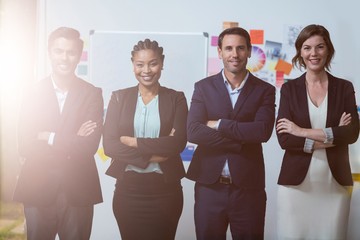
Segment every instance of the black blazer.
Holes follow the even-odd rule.
[[[37,83],[26,92],[20,114],[18,133],[19,145],[19,152],[24,161],[14,194],[14,200],[22,202],[28,205],[41,206],[48,205],[54,201],[60,185],[66,194],[70,203],[74,205],[87,205],[102,202],[102,197],[98,173],[95,162],[94,156],[97,151],[102,132],[103,118],[103,101],[101,89],[94,86],[79,78],[72,79],[72,85],[68,93],[62,113],[61,114],[51,78],[49,77]],[[88,137],[79,137],[77,132],[82,124],[89,120],[95,121],[98,125],[94,132]],[[42,131],[55,132],[54,146],[49,145],[44,141],[37,140],[37,133]]]
[[[359,134],[359,118],[356,105],[354,88],[351,82],[337,78],[328,73],[328,103],[326,127],[331,127],[334,135],[334,141],[335,147],[327,148],[326,150],[329,166],[334,177],[340,185],[348,186],[353,184],[349,160],[348,148],[348,144],[354,143],[357,139]],[[281,147],[285,152],[278,181],[278,184],[285,185],[299,185],[304,179],[307,173],[312,155],[303,151],[305,140],[303,137],[297,137],[286,133],[280,134],[277,133],[278,140]],[[307,92],[305,82],[305,73],[298,78],[290,81],[282,85],[279,111],[277,119],[286,118],[303,128],[311,128],[311,126],[308,109]],[[342,112],[351,113],[352,120],[350,125],[338,127]]]
[[[220,176],[227,158],[231,175],[235,184],[241,187],[248,188],[264,188],[265,184],[265,176],[264,161],[261,142],[266,142],[271,136],[273,130],[275,117],[275,87],[257,78],[250,73],[247,81],[233,109],[229,95],[224,82],[221,72],[216,75],[204,79],[196,83],[191,103],[187,124],[188,140],[198,145],[195,151],[187,173],[188,178],[200,183],[209,184],[215,183]],[[206,126],[207,120],[216,120],[222,119],[217,131]]]
[[[158,155],[170,157],[166,161],[159,163],[164,175],[166,182],[177,181],[183,177],[185,172],[180,154],[183,150],[186,144],[186,121],[188,109],[186,99],[183,92],[179,92],[164,87],[160,87],[159,94],[159,108],[161,129],[159,138],[137,138],[138,148],[133,148],[125,145],[120,142],[120,136],[134,136],[134,118],[138,96],[138,86],[120,90],[113,91],[108,107],[104,126],[103,143],[105,154],[113,159],[106,173],[114,178],[121,179],[124,173],[125,167],[129,164],[144,168],[149,164],[149,160],[152,155]],[[168,136],[174,127],[175,131],[174,136]]]

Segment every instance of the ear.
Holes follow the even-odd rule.
[[[251,58],[252,52],[252,45],[249,50],[248,57],[249,58]]]
[[[81,60],[82,54],[83,56],[83,51],[80,51],[78,55],[77,64],[79,64]]]
[[[222,51],[220,47],[217,47],[218,55],[219,59],[222,59]]]

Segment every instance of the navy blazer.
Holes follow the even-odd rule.
[[[18,133],[19,145],[19,153],[24,160],[18,180],[14,195],[14,200],[19,201],[31,206],[45,206],[54,202],[60,185],[72,205],[87,205],[102,202],[102,196],[99,178],[94,156],[97,151],[101,136],[103,123],[103,105],[102,90],[77,77],[73,79],[61,114],[53,85],[50,77],[38,82],[26,92],[20,113]],[[97,123],[97,127],[91,135],[86,137],[77,136],[77,133],[81,125],[89,119]],[[55,132],[54,142],[52,146],[48,145],[46,141],[37,140],[37,133],[42,131]]]
[[[165,181],[170,182],[177,181],[185,175],[185,171],[180,154],[186,146],[186,120],[188,111],[187,102],[184,93],[169,89],[161,86],[159,90],[160,137],[158,138],[137,138],[138,148],[133,148],[121,143],[120,136],[134,136],[134,118],[138,96],[138,86],[120,90],[113,91],[108,107],[104,126],[103,143],[105,154],[113,159],[106,173],[114,178],[121,179],[127,165],[130,164],[143,168],[147,167],[149,160],[152,155],[158,155],[168,157],[166,161],[160,163],[160,167],[164,174]],[[175,129],[174,136],[168,136],[173,128]]]
[[[196,83],[194,89],[187,124],[188,141],[192,142],[198,145],[195,151],[187,173],[187,178],[205,184],[212,184],[216,182],[220,176],[226,160],[228,158],[229,169],[234,183],[240,187],[249,188],[264,188],[265,184],[265,176],[264,161],[262,149],[262,142],[266,142],[271,136],[273,130],[275,118],[275,87],[254,76],[250,73],[248,79],[243,88],[233,110],[229,94],[226,88],[223,77],[221,72],[213,76],[208,77]],[[217,120],[222,119],[217,131],[206,126],[207,120]]]
[[[326,152],[330,169],[337,182],[342,185],[348,186],[353,184],[349,160],[348,148],[348,144],[354,143],[357,139],[359,134],[359,118],[356,105],[354,89],[352,83],[346,80],[337,78],[328,73],[328,105],[326,123],[326,127],[331,127],[334,135],[334,141],[335,147],[326,148]],[[277,134],[278,140],[281,147],[285,151],[278,181],[278,184],[285,185],[299,185],[304,179],[307,173],[310,163],[312,155],[311,153],[305,153],[303,150],[305,138],[301,137],[297,137],[287,133]],[[307,92],[305,82],[305,73],[298,78],[290,81],[282,85],[279,110],[277,119],[286,118],[303,128],[311,128],[309,113],[308,109]],[[352,120],[350,125],[338,127],[341,116],[344,112],[351,113]]]

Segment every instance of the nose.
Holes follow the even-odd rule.
[[[232,54],[233,57],[238,57],[239,53],[238,55],[238,50],[237,49],[233,49]]]
[[[64,51],[60,56],[61,59],[63,60],[67,60],[68,58],[68,54]]]
[[[148,73],[152,70],[151,69],[149,65],[144,65],[143,72]]]
[[[316,48],[312,48],[310,52],[311,56],[313,56],[317,54],[317,52]]]

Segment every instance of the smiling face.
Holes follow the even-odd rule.
[[[49,48],[49,58],[51,63],[53,74],[61,78],[67,77],[71,77],[75,75],[75,70],[80,60],[81,55],[81,51],[79,49],[79,45],[78,41],[74,40],[67,39],[62,37],[55,39],[51,46]]]
[[[305,40],[301,48],[301,56],[308,71],[312,71],[316,72],[323,71],[325,68],[326,63],[328,56],[328,49],[326,44],[322,36],[316,35],[315,35]]]
[[[220,59],[222,59],[224,67],[225,72],[228,72],[236,75],[246,71],[247,59],[251,57],[251,49],[248,48],[247,43],[245,37],[233,34],[229,35],[225,35],[222,41],[221,49],[219,46],[218,49],[218,55]]]
[[[134,74],[140,85],[147,88],[150,88],[158,85],[158,82],[161,76],[161,72],[163,67],[163,58],[157,53],[151,49],[143,49],[145,50],[136,51],[133,56],[132,59]]]

